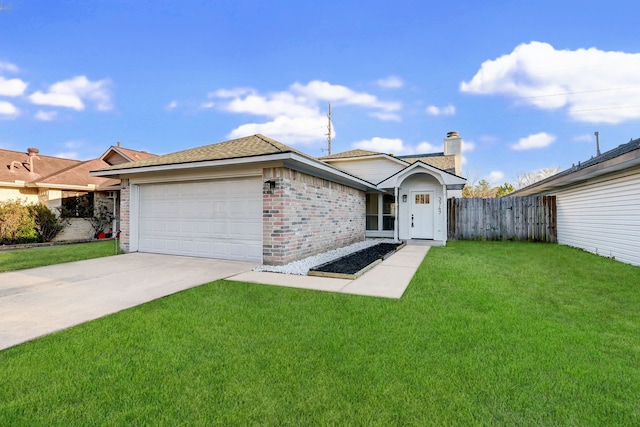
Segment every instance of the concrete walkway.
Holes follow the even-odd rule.
[[[196,286],[221,279],[333,292],[391,298],[401,297],[429,249],[429,246],[408,245],[357,279],[353,280],[259,272],[250,271],[259,264],[245,262],[142,253],[133,253],[110,257],[49,266],[4,273],[0,273],[0,350],[113,313]]]
[[[25,342],[38,337],[157,299],[199,285],[238,274],[256,267],[257,263],[141,253],[132,253],[123,255],[22,270],[0,274],[0,350]]]
[[[429,249],[430,245],[421,245],[409,244],[360,277],[354,280],[309,276],[290,275],[275,273],[249,271],[227,278],[232,280],[269,285],[281,286],[342,293],[391,298],[401,298],[403,294]]]

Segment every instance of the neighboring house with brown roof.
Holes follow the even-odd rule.
[[[580,248],[584,250],[634,265],[640,265],[640,138],[639,138],[577,164],[566,170],[512,193],[516,196],[539,195],[556,195],[557,217],[557,233],[558,243]]]
[[[121,179],[121,246],[124,252],[149,252],[262,262],[266,264],[282,264],[363,240],[366,236],[402,239],[429,239],[445,244],[447,235],[446,218],[446,200],[451,192],[461,192],[465,179],[451,172],[427,163],[425,159],[450,156],[446,168],[454,171],[461,153],[446,153],[449,148],[462,145],[459,135],[452,133],[446,138],[443,156],[421,156],[407,160],[385,154],[356,150],[317,159],[263,135],[255,135],[110,167],[92,172],[96,176]]]
[[[90,222],[83,219],[94,214],[95,209],[102,203],[112,214],[117,204],[120,183],[118,179],[90,176],[89,171],[114,165],[148,158],[154,156],[148,153],[123,148],[118,145],[110,147],[100,158],[84,161],[41,155],[37,148],[30,148],[24,153],[8,150],[0,150],[0,201],[19,200],[28,203],[41,203],[49,207],[54,213],[59,214],[62,210],[68,215],[75,215],[69,218],[69,223],[63,232],[55,240],[74,240],[91,238],[93,233]]]

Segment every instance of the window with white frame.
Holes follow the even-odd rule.
[[[393,231],[395,223],[395,197],[391,194],[366,194],[366,231]]]

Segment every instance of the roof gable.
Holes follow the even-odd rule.
[[[99,158],[105,161],[109,165],[116,165],[124,163],[137,161],[155,157],[157,155],[149,153],[145,151],[140,151],[124,148],[119,146],[112,146]]]
[[[427,173],[435,177],[441,184],[449,186],[461,186],[466,183],[466,179],[444,170],[442,170],[418,160],[411,165],[384,180],[378,184],[378,188],[392,188],[400,186],[400,185],[404,179],[416,173]]]

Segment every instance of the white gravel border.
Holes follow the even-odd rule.
[[[309,257],[283,265],[279,266],[262,265],[253,269],[253,271],[264,272],[271,272],[296,275],[307,275],[309,270],[316,266],[342,257],[380,243],[397,243],[394,239],[372,238],[364,241]]]

